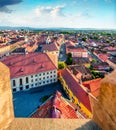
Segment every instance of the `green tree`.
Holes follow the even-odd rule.
[[[73,54],[69,53],[67,55],[66,63],[67,65],[71,65],[73,61],[72,55]]]
[[[66,68],[66,66],[64,62],[58,62],[58,69],[62,69]]]

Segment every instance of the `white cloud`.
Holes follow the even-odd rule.
[[[92,16],[89,12],[87,8],[86,10],[82,12],[77,14],[77,17],[84,18],[91,18]]]
[[[62,11],[64,7],[65,6],[57,6],[55,7],[48,6],[44,7],[39,7],[35,9],[35,12],[37,16],[42,17],[40,16],[45,16],[48,15],[46,16],[57,17],[64,16],[63,11]]]

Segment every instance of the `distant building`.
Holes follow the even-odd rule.
[[[52,43],[50,44],[46,44],[42,46],[42,52],[50,52],[52,54],[59,56],[59,47],[57,43]]]
[[[67,43],[66,46],[66,52],[67,54],[70,53],[72,54],[72,57],[86,57],[87,58],[88,57],[88,53],[87,50],[86,50],[82,48],[76,47],[77,46],[73,44],[75,43]]]
[[[12,55],[4,59],[3,63],[7,65],[8,66],[10,70],[11,84],[13,92],[21,91],[23,90],[27,90],[31,88],[39,87],[44,85],[52,83],[57,82],[57,68],[49,56],[49,55],[42,53],[30,53],[30,54]]]
[[[81,117],[80,115],[78,116],[76,112],[74,107],[64,98],[62,97],[61,93],[57,91],[54,95],[53,95],[42,105],[30,116],[33,118],[62,118],[66,119],[68,118],[72,119]]]

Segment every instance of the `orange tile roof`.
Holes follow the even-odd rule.
[[[83,82],[83,85],[88,88],[93,95],[93,96],[97,97],[99,93],[100,86],[101,80],[101,78],[96,78],[98,79],[95,79],[88,81]]]
[[[59,50],[56,44],[54,43],[50,44],[47,44],[43,45],[42,50],[43,51],[59,51]]]
[[[32,118],[73,118],[71,119],[75,118],[79,118],[78,117],[74,109],[61,95],[61,93],[57,91],[53,96],[52,96],[41,106],[40,107],[36,112],[31,115]]]

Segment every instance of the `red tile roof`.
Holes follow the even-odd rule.
[[[104,54],[100,54],[98,55],[99,59],[101,59],[104,63],[108,58],[108,56]]]
[[[50,44],[47,44],[43,45],[42,50],[43,51],[58,51],[58,48],[56,44],[54,43]]]
[[[40,107],[35,113],[30,116],[33,118],[73,118],[71,119],[75,118],[79,118],[78,117],[74,109],[61,95],[61,93],[57,91],[53,96],[52,96],[41,106]]]
[[[75,77],[74,79],[74,77],[70,72],[68,69],[64,69],[66,70],[63,70],[61,74],[62,74],[63,77],[66,82],[66,84],[67,84],[69,88],[73,93],[79,100],[87,109],[91,111],[91,109],[89,97],[87,93],[87,91],[86,93],[77,81]]]
[[[101,80],[101,78],[97,78],[99,79],[95,79],[88,81],[83,82],[83,85],[88,88],[95,98],[96,97],[97,97],[99,93],[100,86]]]
[[[10,69],[11,78],[14,78],[27,75],[36,74],[42,72],[53,70],[57,69],[54,64],[50,59],[45,53],[31,53],[29,54],[12,55],[10,56],[5,58],[4,62],[3,60],[2,62],[7,65]]]

